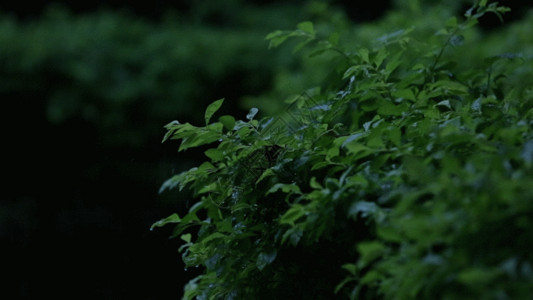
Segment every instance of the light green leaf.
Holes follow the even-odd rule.
[[[360,280],[359,283],[362,285],[368,284],[374,281],[378,281],[378,280],[382,279],[383,276],[376,270],[371,270],[365,274]]]
[[[357,268],[355,264],[345,264],[340,267],[344,269],[347,271],[352,275],[355,275],[357,271]]]
[[[359,49],[358,53],[361,58],[363,62],[368,63],[369,63],[369,50],[365,48],[361,48],[363,49]]]
[[[296,221],[300,218],[305,215],[307,211],[304,206],[297,204],[295,204],[281,216],[280,223],[281,224],[288,224],[294,226]]]
[[[328,38],[329,43],[334,46],[337,46],[339,43],[339,38],[340,36],[338,32],[333,32]]]
[[[228,131],[232,131],[234,129],[235,125],[235,118],[232,116],[228,115],[224,115],[219,118],[220,124],[221,122]]]
[[[484,285],[488,284],[492,281],[499,275],[497,271],[478,268],[471,268],[461,271],[457,276],[458,281],[466,285]]]
[[[340,152],[339,147],[337,146],[332,146],[334,147],[329,148],[326,153],[326,157],[327,159],[331,159],[337,156],[339,156]],[[320,162],[317,164],[324,163],[329,163],[326,161],[324,162]]]
[[[196,193],[198,194],[202,194],[210,192],[215,191],[220,188],[218,182],[214,181],[216,182],[212,182],[211,184],[205,185]]]
[[[363,68],[363,67],[359,65],[356,65],[349,67],[344,73],[342,78],[343,80],[350,77],[357,72]]]
[[[416,101],[416,97],[413,91],[412,90],[407,88],[408,89],[403,89],[392,92],[393,97],[397,98],[398,99],[404,99],[409,100],[414,102]]]
[[[323,168],[327,166],[330,166],[332,163],[328,161],[322,161],[317,163],[312,166],[311,170],[315,170]],[[339,152],[338,148],[335,148],[337,152],[336,156],[338,156]]]
[[[211,234],[208,236],[202,239],[201,242],[202,243],[204,244],[216,239],[224,238],[228,237],[227,236],[219,232],[214,232],[216,233]]]
[[[215,101],[208,106],[205,112],[205,124],[208,125],[211,118],[216,111],[218,111],[222,104],[224,100],[224,98]]]
[[[375,67],[379,67],[388,55],[389,54],[385,48],[381,48],[376,55],[374,59],[374,64],[377,66]]]
[[[212,148],[205,151],[204,154],[214,162],[222,160],[224,156],[223,152],[218,149],[214,148]]]
[[[285,31],[278,30],[271,33],[266,36],[266,39],[269,40],[269,49],[274,48],[280,45],[292,35],[289,32]]]
[[[181,218],[177,215],[179,214],[174,213],[166,218],[160,220],[152,224],[150,230],[152,230],[156,227],[161,227],[167,225],[165,224],[174,223],[179,223],[181,222]]]
[[[180,238],[187,243],[190,243],[191,241],[192,235],[189,233],[181,235],[181,237]]]
[[[355,280],[357,279],[352,276],[344,278],[335,288],[334,291],[335,295],[336,294],[348,283],[353,281],[357,281]]]
[[[314,189],[321,189],[323,188],[321,184],[317,182],[317,181],[316,177],[312,177],[310,181],[310,187]]]
[[[398,147],[401,146],[401,142],[402,134],[401,129],[397,127],[389,127],[388,132],[388,137],[391,142],[396,146]]]
[[[315,35],[314,27],[312,22],[307,21],[305,22],[299,23],[297,26],[297,28],[311,35]]]
[[[368,265],[371,262],[383,255],[386,249],[385,245],[378,241],[373,241],[369,242],[362,242],[357,245],[357,249],[361,256],[360,257],[359,262],[363,267]]]
[[[295,184],[289,184],[277,183],[269,189],[266,193],[266,195],[277,192],[277,191],[281,189],[284,193],[290,193],[290,192],[294,193],[301,194],[301,191],[299,187]]]
[[[385,241],[396,242],[394,243],[399,243],[405,240],[406,239],[393,228],[391,227],[387,227],[379,226],[377,229],[377,236],[381,239]]]
[[[256,183],[257,184],[265,178],[269,176],[275,175],[274,171],[271,169],[273,168],[269,168],[265,170],[257,180]]]
[[[183,138],[179,148],[178,151],[182,151],[187,149],[201,146],[207,144],[209,144],[218,140],[221,138],[221,134],[217,132],[211,131],[203,131],[188,137]]]
[[[388,101],[382,101],[379,106],[377,110],[377,114],[384,116],[400,116],[406,111],[406,107],[402,105],[396,105]]]
[[[367,156],[373,153],[372,149],[360,143],[354,142],[350,143],[348,143],[344,148],[348,149],[349,153],[360,158],[363,157]]]
[[[445,26],[449,28],[453,28],[457,27],[457,19],[456,17],[452,17],[448,19],[445,24],[447,25]]]

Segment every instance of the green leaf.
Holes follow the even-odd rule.
[[[458,281],[466,285],[480,285],[480,286],[488,284],[495,279],[499,275],[497,271],[478,268],[468,268],[468,269],[461,271],[457,276]]]
[[[294,193],[301,194],[301,191],[299,187],[295,184],[289,184],[277,183],[268,190],[265,195],[266,195],[277,192],[277,191],[281,189],[284,193]]]
[[[166,218],[160,220],[152,224],[152,225],[150,228],[150,230],[152,230],[156,227],[161,227],[167,225],[165,224],[174,223],[179,223],[181,222],[181,218],[177,215],[179,214],[174,213]]]
[[[449,28],[453,28],[457,27],[457,19],[456,17],[452,17],[448,19],[445,24],[447,25],[445,26]]]
[[[219,189],[219,185],[218,182],[215,181],[207,185],[205,185],[200,189],[199,189],[197,193],[198,195],[210,192],[215,191]]]
[[[280,224],[288,224],[294,226],[296,221],[300,218],[305,215],[307,211],[306,210],[304,206],[297,204],[295,204],[281,216],[280,220]]]
[[[200,243],[205,244],[211,241],[222,238],[226,238],[228,236],[219,232],[215,232],[207,236],[200,241],[202,242]]]
[[[377,111],[378,114],[384,116],[400,116],[405,112],[407,111],[407,108],[405,104],[401,105],[396,105],[392,103],[389,101],[381,101]]]
[[[396,243],[400,243],[406,239],[394,229],[395,228],[379,226],[377,229],[377,236],[382,240]]]
[[[259,270],[263,270],[267,265],[272,263],[275,259],[277,255],[277,252],[274,248],[274,250],[267,252],[263,252],[259,253],[257,260],[256,265]]]
[[[351,155],[354,155],[354,157],[361,158],[365,157],[373,153],[374,151],[370,148],[365,145],[355,142],[351,142],[353,143],[348,143],[345,147]]]
[[[256,184],[257,184],[263,180],[264,178],[275,175],[274,170],[273,172],[272,168],[269,168],[267,169],[263,172],[262,173],[260,177],[256,180]]]
[[[397,127],[389,127],[388,130],[388,137],[389,139],[395,146],[400,147],[402,143],[401,141],[402,135],[401,129]]]
[[[370,263],[383,255],[386,249],[385,245],[381,242],[377,241],[373,241],[369,242],[362,242],[357,245],[357,249],[361,256],[360,257],[359,262],[362,266],[362,267],[366,266]]]
[[[293,55],[294,54],[298,52],[307,45],[315,39],[313,38],[309,38],[301,42],[297,45],[296,45],[292,51]]]
[[[317,182],[316,177],[312,177],[310,181],[310,187],[314,189],[321,189],[323,188],[321,184]]]
[[[358,53],[363,62],[368,63],[370,62],[369,57],[369,50],[365,48],[360,48],[362,49],[359,49]]]
[[[222,160],[224,157],[224,156],[223,152],[218,149],[214,148],[212,148],[205,151],[204,154],[214,162]]]
[[[222,104],[224,100],[224,98],[217,100],[210,104],[207,108],[205,112],[205,124],[208,125],[211,118],[216,111],[218,111]]]
[[[226,116],[221,116],[219,119],[220,123],[222,123],[224,127],[225,128],[229,131],[231,131],[234,129],[235,125],[235,119],[234,117],[229,115],[224,115]]]
[[[376,55],[374,59],[374,65],[375,63],[376,67],[380,67],[383,61],[387,58],[388,54],[389,54],[385,48],[381,48]]]
[[[407,88],[405,89],[403,89],[392,92],[393,97],[397,98],[398,99],[405,99],[414,102],[416,101],[416,97],[414,93],[411,89]]]
[[[371,270],[365,274],[360,280],[359,283],[363,285],[365,285],[375,281],[381,280],[383,276],[376,270]]]
[[[357,280],[352,276],[344,278],[339,284],[337,284],[334,290],[335,295],[336,294],[348,283]]]
[[[333,32],[328,38],[328,40],[331,45],[336,47],[339,43],[339,38],[340,36],[338,32]]]
[[[347,271],[352,275],[356,275],[357,269],[356,265],[354,264],[345,264],[341,266],[341,268],[346,270]]]
[[[181,237],[180,238],[187,243],[190,243],[191,241],[192,235],[189,233],[181,235]]]
[[[297,28],[311,35],[315,35],[314,27],[312,22],[307,21],[305,22],[299,23],[297,26]]]
[[[200,131],[193,135],[188,137],[183,138],[178,151],[182,151],[191,148],[198,147],[203,145],[212,143],[218,140],[222,137],[219,132],[211,131]],[[222,126],[219,122],[218,124]]]
[[[298,244],[300,240],[303,235],[303,233],[302,229],[296,226],[287,230],[283,235],[282,240],[282,245],[283,243],[284,245],[287,240],[288,239],[292,246],[296,247]]]
[[[266,36],[266,39],[269,40],[269,49],[277,47],[280,45],[292,35],[289,32],[285,31],[278,30],[271,33]]]

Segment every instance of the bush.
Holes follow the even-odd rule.
[[[527,299],[533,279],[531,250],[532,245],[533,187],[533,96],[531,46],[522,47],[523,53],[491,53],[484,45],[494,41],[482,37],[474,28],[479,19],[489,13],[500,16],[508,9],[482,0],[467,11],[463,18],[432,15],[442,23],[435,36],[425,28],[413,27],[394,31],[364,46],[344,47],[337,32],[323,38],[311,22],[300,23],[294,31],[275,31],[268,36],[272,47],[296,37],[316,55],[327,53],[332,71],[323,87],[310,89],[288,99],[284,112],[274,117],[257,119],[258,109],[251,109],[244,122],[226,114],[211,122],[224,100],[214,101],[205,111],[205,125],[199,126],[174,121],[168,124],[165,139],[181,140],[179,151],[210,145],[205,154],[209,161],[166,180],[161,189],[192,189],[199,200],[184,215],[174,214],[155,223],[153,227],[176,223],[173,237],[180,237],[184,243],[180,250],[187,267],[201,267],[203,273],[187,284],[183,299]]]

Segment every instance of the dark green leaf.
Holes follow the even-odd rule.
[[[263,252],[259,253],[259,256],[258,256],[256,265],[259,270],[263,270],[266,266],[272,263],[275,259],[277,255],[277,252],[274,248],[274,250],[267,252]]]

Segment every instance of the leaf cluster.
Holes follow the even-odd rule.
[[[340,59],[333,60],[332,67],[337,73],[337,88],[312,88],[288,99],[284,113],[270,118],[257,118],[258,109],[252,109],[244,122],[228,115],[219,117],[217,122],[211,121],[224,100],[214,101],[205,112],[205,126],[198,127],[176,121],[168,124],[165,139],[181,140],[180,150],[211,144],[205,155],[209,160],[197,167],[176,175],[164,183],[162,188],[191,188],[198,200],[183,217],[174,214],[155,223],[153,227],[176,223],[174,234],[185,242],[180,250],[187,267],[202,267],[204,272],[185,287],[186,299],[526,299],[533,279],[531,249],[533,237],[529,229],[533,215],[533,130],[533,95],[531,87],[524,87],[506,79],[519,77],[522,66],[531,66],[531,59],[518,54],[493,55],[466,70],[452,60],[454,53],[464,51],[465,34],[487,13],[503,14],[507,8],[482,0],[467,11],[463,20],[450,18],[437,33],[437,43],[418,40],[416,27],[399,30],[377,39],[373,47],[342,48],[337,34],[321,37],[310,22],[300,23],[294,31],[276,31],[266,37],[273,48],[292,38],[304,39],[297,49],[309,45],[316,54],[331,52]]]

